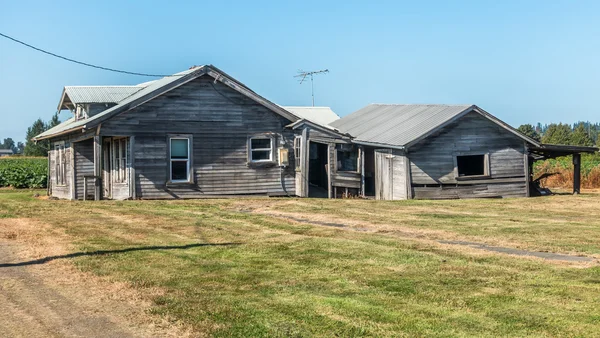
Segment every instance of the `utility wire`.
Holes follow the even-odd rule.
[[[161,77],[180,76],[178,75],[169,75],[155,74],[151,74],[132,72],[114,69],[95,65],[79,61],[62,56],[53,53],[36,47],[2,33],[0,33],[0,36],[4,37],[15,42],[38,51],[61,59],[78,64],[98,69],[120,73],[132,75],[151,77]]]

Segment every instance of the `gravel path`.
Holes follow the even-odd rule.
[[[482,243],[456,240],[434,240],[438,243],[443,244],[462,246],[493,252],[521,256],[537,257],[547,260],[583,263],[596,262],[597,258],[581,256],[546,252],[531,251],[507,247],[493,246]],[[300,223],[340,228],[356,231],[376,233],[377,231],[368,227],[353,227],[343,223],[337,222],[326,222],[304,218],[301,218],[290,215],[261,212],[256,212],[262,214],[285,219]],[[413,234],[397,231],[394,233],[400,233],[403,237],[418,238]]]
[[[48,267],[37,265],[10,266],[20,261],[16,254],[19,244],[7,241],[0,241],[0,276],[0,337],[134,337],[135,335],[130,327],[116,322],[120,320],[110,315],[110,304],[106,307],[101,307],[95,303],[89,304],[86,298],[67,285],[63,286],[48,282]]]

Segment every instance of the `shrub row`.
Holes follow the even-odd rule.
[[[0,187],[29,188],[45,188],[47,185],[47,172],[48,170],[47,159],[43,157],[8,157],[4,158],[0,158]]]
[[[534,178],[546,173],[556,174],[540,181],[543,186],[553,188],[571,188],[573,184],[573,169],[572,158],[569,156],[544,161],[536,162],[534,169]],[[596,154],[583,154],[581,164],[581,184],[583,188],[595,189],[600,188],[600,155]]]

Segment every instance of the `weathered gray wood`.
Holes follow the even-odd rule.
[[[135,145],[135,136],[131,136],[129,140],[130,163],[129,168],[129,181],[130,195],[132,199],[137,199],[136,186],[137,188],[136,182],[135,159],[135,153],[134,149]]]
[[[527,196],[527,178],[525,158],[527,153],[523,140],[479,114],[472,112],[425,139],[410,149],[408,155],[411,162],[410,172],[416,198],[422,198],[424,189],[418,188],[424,185],[444,186],[444,189],[450,189],[458,186],[473,185],[479,187],[483,184],[494,184],[493,192],[500,196]],[[488,154],[489,166],[489,176],[488,181],[457,179],[455,165],[455,156],[460,154]],[[463,188],[460,198],[465,198],[468,188]],[[501,186],[495,183],[504,183],[507,191],[502,191]],[[519,193],[514,192],[515,186],[522,189]],[[435,194],[426,188],[427,194]],[[515,182],[521,183],[514,186]],[[478,194],[474,190],[473,195]]]
[[[247,140],[250,135],[261,133],[274,133],[278,142],[276,148],[282,146],[289,149],[291,164],[296,160],[292,154],[294,131],[285,128],[291,121],[219,82],[215,83],[208,77],[202,77],[177,88],[144,104],[104,122],[101,131],[103,136],[135,136],[135,141],[131,147],[134,157],[135,177],[136,198],[182,198],[191,196],[235,194],[275,194],[296,193],[296,178],[295,165],[285,168],[283,174],[275,161],[272,165],[256,167],[248,165]],[[193,134],[192,157],[193,167],[191,173],[195,184],[176,187],[166,183],[169,168],[167,134]],[[308,176],[308,168],[301,168],[302,175]],[[299,189],[298,193],[306,193]]]
[[[94,144],[92,139],[88,139],[88,140],[73,143],[74,163],[75,174],[71,176],[74,180],[74,199],[86,199],[87,197],[86,192],[94,192],[94,180],[87,180],[87,186],[86,183],[85,176],[94,176]]]
[[[364,198],[365,196],[365,154],[364,147],[359,145],[360,170],[361,179],[360,190],[360,196]]]
[[[100,177],[102,173],[101,172],[101,158],[102,150],[101,137],[97,135],[93,137],[94,161],[94,174],[96,177]],[[102,192],[101,181],[98,179],[94,179],[94,200],[100,200],[102,196],[101,193]]]

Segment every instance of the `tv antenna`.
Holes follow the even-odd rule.
[[[299,70],[297,75],[293,77],[300,78],[299,82],[300,82],[301,85],[307,78],[310,78],[311,84],[312,104],[313,108],[315,104],[314,99],[314,87],[313,76],[315,75],[327,73],[329,72],[328,68],[323,70],[313,71],[307,71]]]

